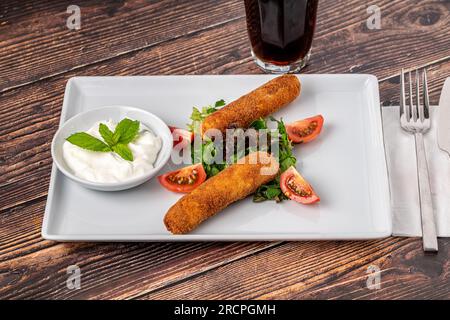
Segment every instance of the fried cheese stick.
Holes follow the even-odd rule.
[[[164,221],[167,229],[174,234],[182,234],[190,232],[205,220],[221,211],[232,203],[237,201],[255,192],[259,186],[272,180],[276,177],[279,167],[277,160],[271,155],[266,152],[259,151],[250,154],[206,181],[190,193],[184,196],[175,203],[168,211],[165,216]]]
[[[266,117],[292,101],[299,96],[301,88],[298,78],[294,75],[284,75],[273,79],[249,93],[230,103],[221,109],[213,113],[205,118],[202,123],[202,134],[211,129],[218,129],[224,134],[227,129],[241,128],[246,129],[256,120]]]

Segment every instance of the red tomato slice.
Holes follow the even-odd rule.
[[[196,164],[189,166],[185,167],[178,170],[166,173],[158,177],[160,184],[167,189],[174,192],[185,193],[189,193],[205,181],[207,176],[202,164]]]
[[[324,120],[321,114],[316,116],[301,120],[286,125],[286,129],[289,139],[294,143],[305,143],[314,140],[318,136],[322,129]]]
[[[310,185],[299,173],[292,165],[291,167],[281,174],[280,181],[280,185],[281,189],[286,196],[293,200],[303,204],[311,204],[320,201],[320,198],[316,195],[314,191]]]
[[[177,145],[181,143],[186,144],[188,144],[192,142],[194,137],[193,133],[187,130],[186,130],[171,126],[169,126],[169,128],[172,134],[173,138],[173,144],[174,148]]]

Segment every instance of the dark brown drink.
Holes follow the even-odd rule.
[[[269,72],[293,72],[298,70],[306,64],[309,54],[315,29],[318,0],[245,0],[245,6],[248,32],[255,61],[260,67]]]

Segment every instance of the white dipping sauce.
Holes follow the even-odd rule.
[[[155,135],[146,127],[141,122],[138,136],[131,142],[128,145],[133,155],[134,161],[126,161],[117,154],[113,152],[96,152],[87,150],[79,147],[67,141],[63,143],[63,156],[66,163],[76,176],[89,181],[106,183],[113,182],[122,182],[129,179],[143,175],[153,168],[153,165],[161,148],[161,138]],[[99,132],[99,124],[104,123],[113,132],[117,124],[110,120],[97,122],[86,132],[104,142]]]

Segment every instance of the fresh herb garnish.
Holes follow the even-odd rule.
[[[253,201],[256,202],[262,202],[268,200],[275,200],[276,202],[280,202],[283,200],[288,199],[283,193],[281,190],[279,182],[279,177],[276,178],[270,182],[259,187],[253,196]]]
[[[92,151],[103,152],[107,152],[111,151],[110,147],[102,141],[92,136],[85,132],[78,132],[80,133],[75,133],[68,137],[66,140],[75,145],[84,149],[86,149]]]
[[[99,132],[104,141],[104,142],[85,132],[74,133],[65,140],[81,148],[92,151],[101,152],[114,152],[127,161],[133,161],[133,155],[127,144],[134,140],[138,134],[140,125],[139,121],[126,118],[120,121],[113,132],[104,124],[100,123],[99,128]]]
[[[123,144],[127,144],[131,142],[137,135],[139,131],[140,123],[136,120],[134,121],[127,118],[126,118],[121,121],[118,124],[115,129],[113,136],[115,140],[119,143]]]
[[[280,171],[278,176],[273,180],[259,187],[253,196],[253,202],[261,202],[267,200],[274,200],[278,202],[288,199],[281,190],[280,183],[280,175],[290,167],[296,165],[296,159],[292,152],[293,146],[288,137],[283,121],[270,117],[270,120],[277,123],[277,137],[273,137],[274,131],[268,131],[268,137],[267,141],[271,141],[271,139],[278,139],[279,145],[278,155],[279,157]],[[199,155],[192,151],[192,159],[193,163],[202,163],[208,178],[215,175],[226,168],[229,165],[226,163],[211,163],[211,158],[213,158],[217,152],[223,152],[223,150],[216,150],[213,141],[207,138],[203,142],[202,149]],[[193,122],[188,126],[192,132],[197,133],[198,126],[207,116],[216,111],[225,104],[224,100],[218,100],[215,104],[204,107],[200,110],[194,107],[190,118]],[[257,150],[247,147],[238,154],[236,149],[230,162],[234,163],[242,157],[247,155],[252,152]],[[267,121],[261,118],[253,122],[249,127],[256,130],[268,129]]]
[[[250,127],[255,129],[257,130],[268,129],[267,126],[266,120],[262,118],[259,119],[254,121],[250,126]]]
[[[281,118],[279,121],[272,117],[270,117],[271,121],[277,122],[277,127],[279,135],[279,157],[280,169],[281,173],[285,171],[290,167],[295,165],[297,160],[292,152],[293,148],[292,142],[289,140],[287,132],[284,124]]]
[[[205,142],[204,140],[201,149],[200,155],[193,151],[191,154],[193,163],[202,163],[204,169],[206,173],[208,178],[214,176],[227,167],[227,163],[215,163],[210,159],[213,159],[217,152],[221,152],[216,149],[214,143],[211,139],[205,137]]]
[[[188,128],[190,131],[195,133],[196,125],[201,123],[207,116],[216,111],[225,105],[225,101],[223,99],[216,101],[214,105],[209,105],[201,108],[201,112],[198,108],[194,107],[191,115],[190,118],[192,120],[191,124],[188,124]]]
[[[124,159],[128,161],[133,161],[133,155],[127,144],[119,143],[116,144],[112,146],[111,145],[112,150]]]
[[[114,134],[105,124],[101,123],[100,122],[99,128],[99,132],[106,143],[110,146],[115,145],[118,141],[117,142],[117,137],[118,136],[114,137]]]
[[[293,154],[293,146],[291,142],[288,138],[285,126],[282,119],[278,120],[270,116],[270,120],[276,122],[277,126],[279,145],[279,158],[280,170],[278,176],[274,180],[259,187],[253,196],[253,202],[261,202],[267,200],[274,200],[278,202],[289,198],[284,195],[281,189],[280,184],[280,175],[285,171],[291,166],[295,166],[297,160]],[[267,128],[266,122],[261,118],[256,125],[259,126],[263,126]],[[251,125],[255,125],[255,121],[254,123]],[[261,122],[264,121],[264,124]]]
[[[223,163],[218,164],[216,163],[211,163],[210,159],[214,158],[216,152],[220,152],[214,148],[215,146],[212,140],[206,137],[201,147],[201,152],[191,152],[192,162],[195,163],[202,163],[204,169],[206,173],[208,178],[215,175],[221,171],[226,168],[227,164]],[[225,101],[222,99],[215,102],[214,105],[209,105],[201,108],[201,109],[194,107],[190,118],[192,120],[191,124],[188,124],[188,129],[195,134],[200,134],[199,130],[202,122],[207,116],[213,113],[218,110],[225,105]]]

